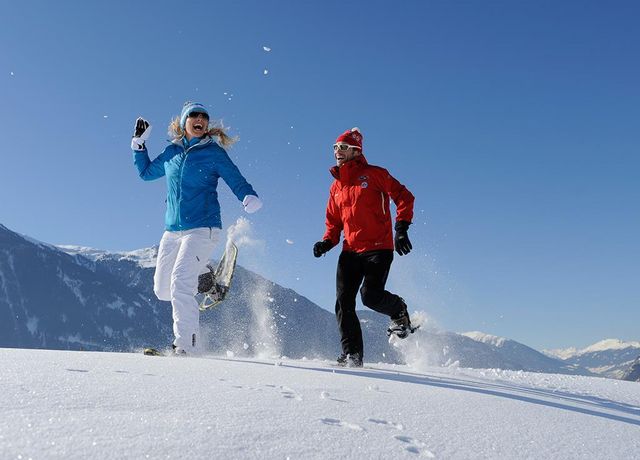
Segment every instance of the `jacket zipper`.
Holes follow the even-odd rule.
[[[184,168],[188,157],[188,154],[191,149],[201,145],[202,141],[197,144],[190,146],[185,150],[183,146],[183,152],[185,156],[180,168],[180,174],[178,190],[178,217],[177,215],[178,221],[178,227],[182,229],[181,218],[181,214],[180,207],[181,209],[182,191],[182,184]],[[208,145],[211,141],[207,141],[201,146]]]
[[[383,215],[386,215],[385,204],[384,196],[383,192],[380,192],[381,196],[382,205],[382,209]]]
[[[182,184],[184,168],[187,160],[187,152],[183,148],[184,159],[181,165],[180,169],[180,173],[178,189],[178,211],[177,213],[178,227],[182,229],[181,218],[181,212],[182,190]]]

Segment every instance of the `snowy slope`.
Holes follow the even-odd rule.
[[[9,349],[0,349],[0,409],[0,458],[95,459],[118,458],[328,459],[478,458],[611,459],[640,459],[640,388],[637,383],[587,377],[505,371],[485,371],[376,364],[362,369],[338,369],[323,361],[251,359],[218,357],[184,358],[147,357],[140,354]]]

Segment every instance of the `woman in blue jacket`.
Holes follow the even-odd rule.
[[[210,125],[208,111],[201,103],[186,102],[180,116],[173,120],[169,127],[169,133],[173,140],[152,162],[149,157],[145,144],[151,132],[151,127],[146,120],[138,117],[131,146],[134,152],[134,162],[142,180],[154,180],[165,176],[167,184],[167,208],[165,218],[165,231],[160,242],[154,279],[154,292],[160,300],[171,301],[173,310],[174,351],[178,354],[199,352],[199,306],[194,296],[197,291],[198,275],[203,271],[210,256],[221,235],[220,207],[217,196],[218,179],[222,178],[245,207],[246,212],[252,213],[260,209],[262,203],[254,189],[246,180],[221,146],[229,146],[234,142],[222,128]]]

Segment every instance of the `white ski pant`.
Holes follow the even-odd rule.
[[[173,310],[173,329],[175,338],[174,345],[186,351],[196,352],[200,351],[199,334],[199,306],[194,296],[197,292],[198,275],[203,272],[211,254],[220,237],[221,229],[207,227],[173,232],[165,231],[160,242],[154,279],[154,292],[160,300],[171,301]]]

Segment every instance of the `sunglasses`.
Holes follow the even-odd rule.
[[[339,151],[337,150],[344,151],[345,151],[349,149],[350,148],[355,148],[357,149],[358,147],[343,143],[336,143],[338,144],[334,144],[333,147],[334,151]]]
[[[188,114],[188,118],[198,118],[198,116],[202,116],[204,119],[209,120],[209,115],[203,112],[192,112]]]

